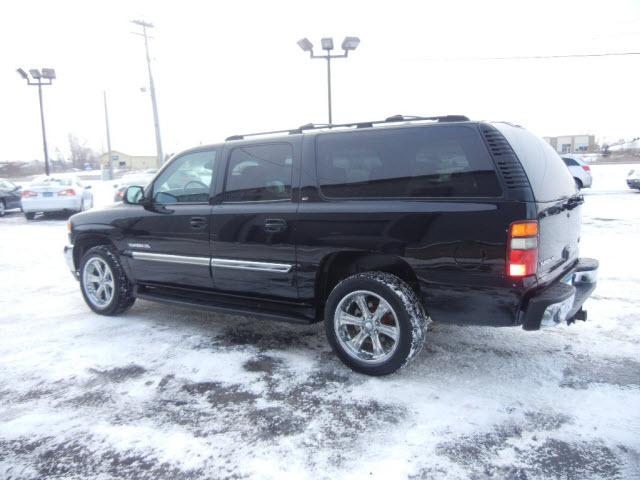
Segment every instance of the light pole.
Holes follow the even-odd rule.
[[[332,124],[332,110],[331,87],[331,58],[347,58],[349,51],[355,50],[358,46],[360,42],[359,37],[345,37],[342,43],[341,47],[344,52],[343,54],[330,55],[334,47],[332,38],[322,38],[321,41],[322,48],[327,54],[315,55],[313,52],[313,45],[306,37],[296,42],[302,50],[309,53],[311,59],[326,59],[327,63],[327,77],[328,99],[328,106],[329,124]]]
[[[164,163],[164,156],[162,146],[160,131],[159,118],[156,98],[154,81],[151,69],[151,64],[149,52],[147,28],[154,28],[154,24],[140,20],[133,20],[130,22],[142,27],[142,33],[138,33],[134,32],[134,34],[139,35],[144,37],[145,51],[148,70],[150,94],[152,103],[156,139],[156,143],[158,162],[158,168]]]
[[[28,85],[38,87],[38,92],[40,111],[43,142],[45,167],[45,172],[47,176],[50,175],[50,170],[48,153],[43,106],[42,87],[44,85],[51,85],[54,78],[56,78],[55,70],[50,68],[42,68],[42,71],[35,69],[30,69],[29,72],[34,81],[31,80],[25,70],[20,68],[16,71],[25,81],[26,79]]]

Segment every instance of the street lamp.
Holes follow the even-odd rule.
[[[34,81],[32,81],[26,71],[20,68],[16,71],[27,83],[29,85],[38,87],[38,91],[40,110],[42,132],[45,164],[45,172],[47,176],[50,174],[50,170],[47,145],[43,107],[42,86],[45,85],[51,85],[53,80],[56,78],[55,70],[50,68],[42,68],[42,70],[34,69],[30,69],[29,72]]]
[[[331,52],[334,48],[333,39],[329,37],[323,38],[321,40],[321,47],[327,54],[315,55],[313,52],[313,44],[305,37],[297,42],[298,46],[305,52],[309,52],[310,58],[315,59],[326,59],[327,63],[328,106],[329,124],[332,124],[332,111],[331,88],[331,58],[347,58],[349,51],[355,50],[358,46],[360,42],[359,37],[345,37],[342,43],[341,47],[344,53],[332,55]]]

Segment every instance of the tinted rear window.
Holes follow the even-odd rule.
[[[476,129],[464,126],[432,126],[360,132],[334,133],[320,135],[317,140],[317,169],[321,191],[326,197],[343,198],[357,198],[460,197],[500,196],[501,192],[491,159]]]
[[[501,123],[495,123],[494,125],[505,137],[510,144],[520,161],[525,171],[532,189],[535,200],[539,202],[554,201],[566,198],[575,194],[575,185],[573,177],[556,151],[545,141],[523,128]]]
[[[226,201],[238,202],[283,200],[291,198],[292,178],[293,152],[291,144],[269,144],[267,145],[252,145],[234,148],[230,156],[227,172],[224,197]]]

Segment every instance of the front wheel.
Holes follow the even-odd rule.
[[[80,268],[80,285],[83,296],[88,306],[95,312],[102,315],[112,316],[122,313],[132,306],[135,301],[133,294],[133,286],[127,278],[116,251],[112,246],[101,245],[89,249],[81,259]]]
[[[3,200],[0,200],[0,217],[2,217],[5,215],[6,211],[6,209],[5,204]]]
[[[394,275],[382,272],[366,272],[349,277],[338,284],[331,293],[326,303],[325,316],[326,334],[333,350],[343,363],[358,372],[376,376],[389,374],[394,372],[406,364],[421,351],[426,337],[427,326],[430,321],[413,289],[402,280]]]

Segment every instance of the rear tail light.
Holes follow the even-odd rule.
[[[23,190],[25,191],[22,191],[21,196],[23,198],[37,197],[38,196],[37,192],[27,190]]]
[[[582,168],[584,171],[589,172],[590,172],[590,167],[587,165],[583,165]]]
[[[67,190],[62,190],[57,193],[58,196],[76,196],[76,193],[74,189],[65,189]]]
[[[538,250],[538,221],[523,221],[511,224],[509,230],[507,252],[507,275],[510,277],[523,277],[535,274],[537,270]]]

